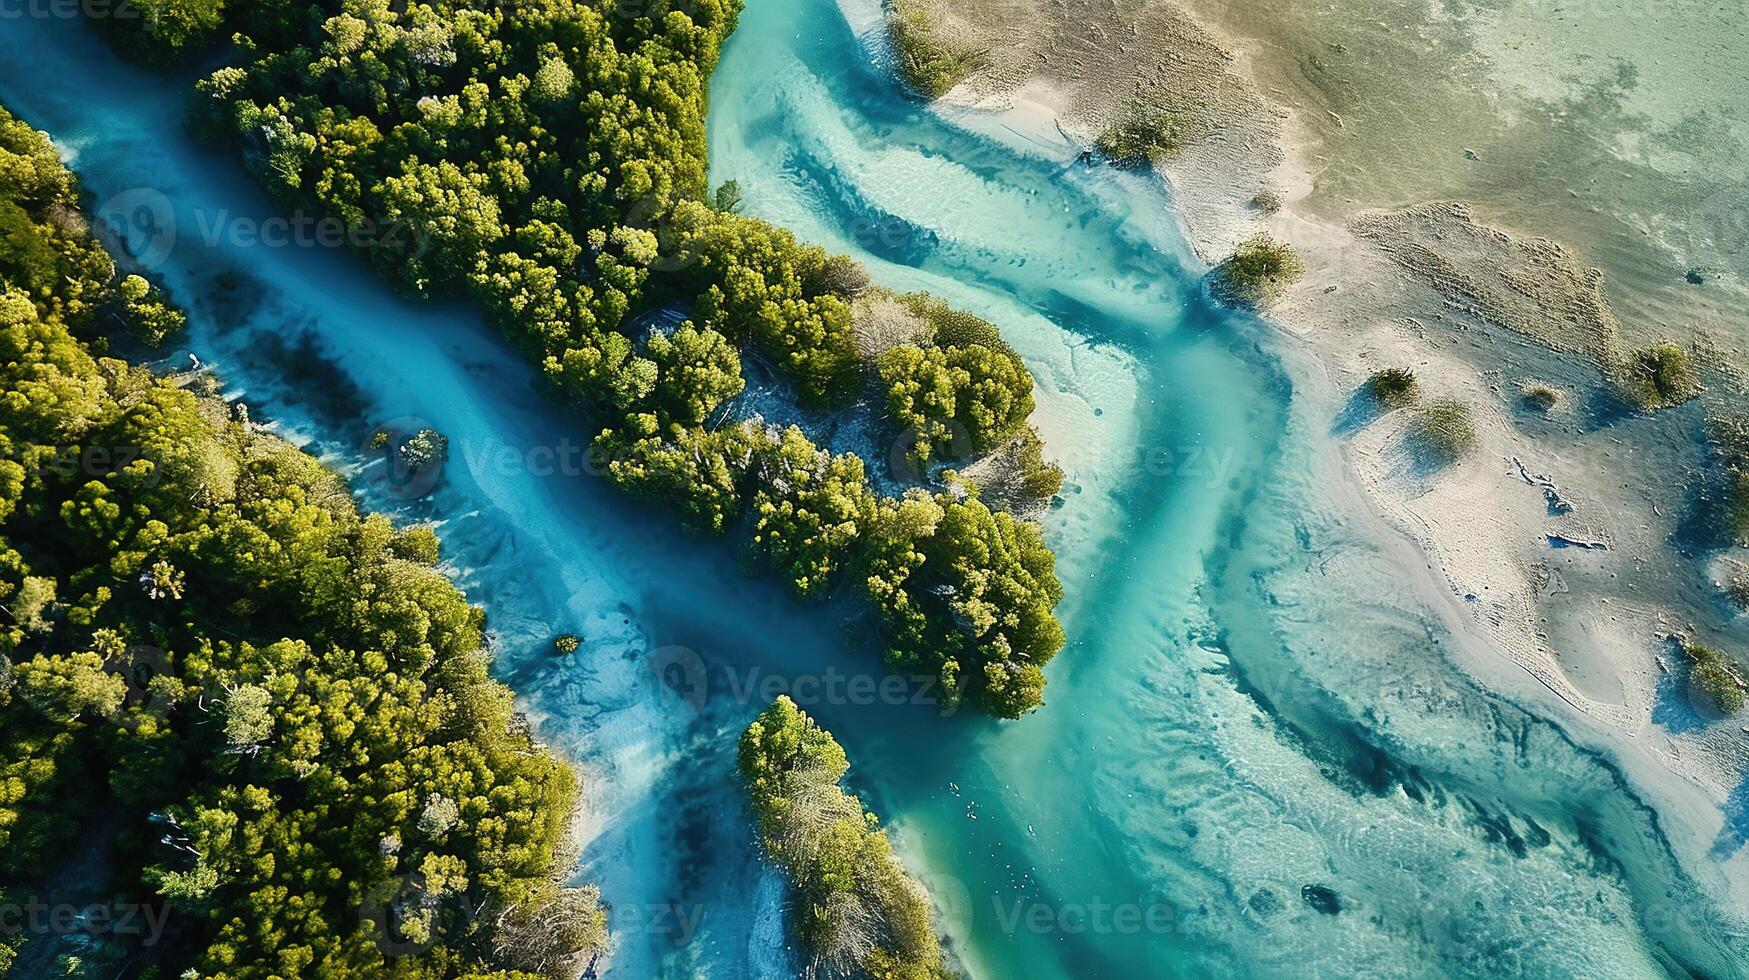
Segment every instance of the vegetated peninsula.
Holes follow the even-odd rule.
[[[209,392],[213,379],[198,372],[162,378],[101,351],[175,329],[182,317],[140,277],[123,275],[85,226],[72,179],[45,136],[0,111],[0,609],[0,892],[14,910],[54,897],[70,907],[148,910],[133,929],[10,927],[0,942],[0,975],[47,976],[572,976],[605,940],[605,916],[592,890],[563,887],[574,860],[564,844],[579,786],[568,764],[534,744],[506,689],[489,677],[482,615],[439,571],[436,535],[359,512],[340,477]]]
[[[413,295],[467,294],[540,365],[553,390],[586,407],[601,426],[592,446],[611,481],[705,534],[737,534],[752,566],[768,569],[802,598],[824,598],[845,588],[870,603],[893,669],[927,677],[998,717],[1015,718],[1043,703],[1044,667],[1065,641],[1053,610],[1062,595],[1051,552],[1024,510],[1056,492],[1061,473],[1043,459],[1028,418],[1033,377],[991,325],[923,299],[908,299],[917,330],[898,345],[871,336],[868,275],[852,261],[800,243],[788,232],[733,212],[733,188],[708,192],[703,119],[708,79],[740,9],[735,2],[639,8],[572,2],[442,3],[401,8],[380,0],[344,5],[232,6],[166,3],[165,16],[114,24],[129,49],[160,61],[187,55],[226,28],[239,32],[233,61],[198,84],[195,126],[239,150],[248,169],[288,205],[313,207],[355,225],[396,230],[365,253],[383,274]],[[746,360],[755,359],[786,381],[801,412],[846,406],[876,391],[887,442],[908,446],[890,492],[877,492],[865,459],[824,449],[787,420],[736,416]],[[989,494],[955,472],[987,454]]]
[[[740,738],[739,769],[758,822],[765,851],[786,875],[793,897],[791,909],[806,976],[862,976],[892,980],[948,980],[959,975],[944,967],[943,951],[932,927],[928,896],[892,854],[889,840],[860,800],[840,786],[850,764],[836,740],[787,697],[780,697],[753,722]]]

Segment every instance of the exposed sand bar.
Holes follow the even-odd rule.
[[[943,38],[984,55],[983,65],[938,104],[955,122],[1074,159],[1110,123],[1142,105],[1167,112],[1183,145],[1157,167],[1193,249],[1212,262],[1259,226],[1297,245],[1307,261],[1307,279],[1269,313],[1304,357],[1289,358],[1337,437],[1344,481],[1418,549],[1419,586],[1465,628],[1471,667],[1499,689],[1537,699],[1612,750],[1673,821],[1687,861],[1702,863],[1743,780],[1749,748],[1741,722],[1694,711],[1675,634],[1723,645],[1740,664],[1749,629],[1717,599],[1720,561],[1677,551],[1703,465],[1700,402],[1645,416],[1615,406],[1607,371],[1632,347],[1667,337],[1706,358],[1709,411],[1742,406],[1741,376],[1732,363],[1748,327],[1749,225],[1744,222],[1749,133],[1749,48],[1742,22],[1699,4],[1502,4],[1456,7],[1379,0],[1313,5],[1276,0],[1103,3],[1087,0],[926,0]],[[1413,369],[1427,398],[1452,398],[1469,405],[1479,433],[1475,452],[1449,468],[1422,466],[1407,439],[1408,412],[1382,412],[1356,391],[1371,372],[1385,366]],[[1731,901],[1749,901],[1749,860],[1739,851],[1714,855]],[[850,2],[852,21],[878,34],[879,11]],[[1525,401],[1533,385],[1559,393],[1546,413]],[[1281,196],[1280,212],[1252,203],[1263,189]]]

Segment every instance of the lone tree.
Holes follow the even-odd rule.
[[[410,472],[419,472],[432,465],[448,458],[448,439],[434,429],[422,428],[397,448],[397,453],[402,464]]]
[[[1214,270],[1212,286],[1216,297],[1230,304],[1257,307],[1266,305],[1305,276],[1304,262],[1291,245],[1276,239],[1266,232],[1259,232],[1241,243],[1232,254]]]

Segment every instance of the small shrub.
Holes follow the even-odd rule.
[[[448,456],[448,439],[436,430],[429,428],[422,428],[396,449],[401,463],[410,472],[419,472],[432,465],[446,460]]]
[[[564,655],[575,653],[580,648],[581,640],[577,635],[569,633],[559,634],[554,643],[554,647],[557,653]]]
[[[1216,295],[1224,301],[1240,305],[1258,306],[1268,302],[1303,278],[1305,270],[1303,261],[1291,245],[1260,232],[1240,244],[1232,255],[1215,270],[1213,284]]]
[[[1469,405],[1453,400],[1440,400],[1428,404],[1419,411],[1411,427],[1411,435],[1436,461],[1451,462],[1463,457],[1473,450],[1478,440]]]
[[[1282,201],[1278,193],[1270,189],[1265,189],[1258,192],[1250,201],[1251,208],[1269,214],[1273,214],[1279,211],[1283,205]]]
[[[1143,167],[1168,159],[1176,153],[1179,147],[1179,141],[1172,131],[1170,120],[1157,113],[1138,112],[1110,124],[1096,139],[1096,147],[1101,154],[1117,165],[1127,167]]]
[[[1552,410],[1559,402],[1562,394],[1557,390],[1547,385],[1531,385],[1524,390],[1523,399],[1525,405],[1537,411],[1545,413]]]
[[[1371,397],[1381,405],[1390,409],[1402,408],[1415,402],[1419,396],[1419,384],[1413,372],[1404,368],[1384,368],[1369,376],[1366,388]]]
[[[1721,502],[1722,515],[1730,538],[1738,544],[1749,543],[1749,471],[1740,463],[1729,467],[1723,481],[1723,498]]]
[[[905,82],[928,99],[939,99],[985,63],[985,52],[970,49],[945,37],[924,0],[896,0],[890,13],[890,32],[898,57],[898,71]]]
[[[1677,345],[1665,342],[1651,345],[1634,352],[1629,359],[1623,384],[1627,398],[1644,411],[1671,407],[1687,401],[1699,393],[1700,385],[1689,353]]]
[[[1736,714],[1745,704],[1745,684],[1728,662],[1722,653],[1696,643],[1684,642],[1683,647],[1690,660],[1690,675],[1693,688],[1707,700],[1709,706],[1726,715]]]

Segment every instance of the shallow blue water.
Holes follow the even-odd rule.
[[[879,282],[940,292],[1009,328],[1047,392],[1041,420],[1081,494],[1048,521],[1067,587],[1070,646],[1054,671],[1045,712],[977,740],[976,767],[945,794],[920,742],[892,733],[879,793],[964,938],[968,960],[992,977],[1278,974],[1646,975],[1669,969],[1742,970],[1741,947],[1727,951],[1710,908],[1680,881],[1666,846],[1616,772],[1554,727],[1481,692],[1444,654],[1450,637],[1403,583],[1401,550],[1343,499],[1328,440],[1329,401],[1295,391],[1262,325],[1214,312],[1199,300],[1198,273],[1154,186],[1075,161],[1075,149],[1027,124],[963,115],[955,127],[900,94],[834,6],[814,0],[770,0],[749,8],[715,78],[711,127],[713,177],[739,181],[750,211],[869,261]],[[1307,885],[1331,888],[1342,911],[1329,916],[1304,899]],[[1130,384],[1081,384],[1118,368]]]
[[[842,738],[854,759],[853,781],[894,824],[903,857],[934,891],[953,947],[978,977],[1578,975],[1741,974],[1743,947],[1708,899],[1718,871],[1701,861],[1679,866],[1655,819],[1611,763],[1552,723],[1481,690],[1446,654],[1456,641],[1404,586],[1404,550],[1342,495],[1324,400],[1289,379],[1307,375],[1261,324],[1224,315],[1200,301],[1195,267],[1150,184],[1072,163],[1073,153],[1045,138],[975,136],[917,108],[875,70],[838,10],[821,0],[752,0],[713,84],[712,172],[742,182],[749,210],[864,260],[884,285],[929,289],[1000,322],[1039,377],[1040,425],[1070,474],[1065,504],[1045,519],[1060,558],[1070,645],[1051,669],[1047,708],[1015,724],[947,716],[913,694],[882,694],[880,667],[834,607],[806,608],[739,574],[731,548],[682,536],[568,463],[584,425],[534,393],[529,370],[463,307],[404,304],[341,250],[266,246],[226,232],[275,213],[228,158],[193,148],[178,127],[186,79],[151,79],[123,67],[76,24],[46,20],[0,23],[0,100],[58,138],[104,213],[195,313],[185,342],[267,417],[357,475],[368,504],[439,524],[455,575],[491,612],[501,669],[546,738],[591,769],[590,840],[581,870],[614,904],[614,976],[782,976],[780,888],[758,862],[733,781],[731,739],[776,691],[789,690]],[[401,416],[426,420],[452,438],[443,484],[417,500],[375,479],[359,448],[373,427]],[[585,636],[579,654],[554,657],[549,638],[565,629]]]

